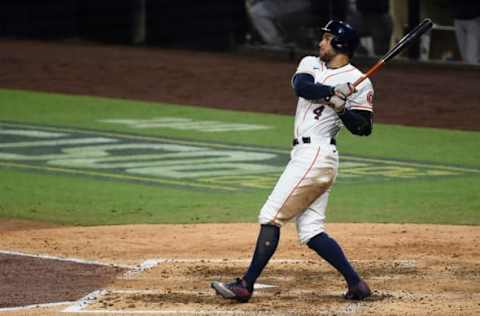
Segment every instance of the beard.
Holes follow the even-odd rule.
[[[332,57],[326,54],[322,54],[324,55],[320,55],[320,60],[326,63],[328,63],[332,58]]]
[[[333,49],[330,49],[324,52],[319,55],[320,60],[326,63],[332,60],[336,53]]]

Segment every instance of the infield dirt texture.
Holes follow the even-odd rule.
[[[343,133],[339,138],[339,147],[352,144],[351,150],[344,146],[344,168],[335,188],[327,215],[329,233],[339,241],[349,258],[375,291],[373,297],[363,302],[347,302],[341,297],[345,289],[341,276],[306,247],[299,244],[292,223],[283,229],[279,249],[259,281],[260,287],[247,305],[221,301],[208,286],[212,280],[227,281],[242,274],[249,262],[258,229],[255,217],[287,158],[295,100],[288,83],[298,61],[269,60],[265,58],[168,50],[20,41],[1,41],[0,88],[190,105],[194,107],[139,103],[137,117],[125,116],[135,102],[117,101],[107,106],[108,99],[78,98],[0,90],[0,315],[285,315],[480,315],[480,206],[477,187],[480,182],[480,118],[479,69],[389,64],[372,80],[376,90],[375,119],[380,125],[374,132],[384,148],[375,147],[367,140],[358,141]],[[149,150],[166,145],[214,157],[220,151],[227,151],[234,157],[239,152],[253,159],[262,159],[262,173],[253,175],[201,174],[195,179],[184,178],[188,169],[154,169],[126,160],[126,154],[142,155],[143,162],[153,159]],[[158,117],[159,112],[169,120],[155,123],[169,124],[169,129],[132,127],[127,119]],[[110,168],[98,161],[59,156],[64,153],[102,156],[108,149],[122,155],[109,157]],[[194,130],[208,126],[237,128],[237,132],[228,136]],[[209,112],[204,107],[266,113],[265,117],[246,112]],[[85,104],[88,114],[70,104]],[[106,145],[102,153],[92,143]],[[77,150],[72,144],[89,143]],[[187,159],[176,152],[176,160]],[[413,127],[434,127],[439,129],[417,129]],[[86,118],[96,118],[89,126]],[[274,117],[272,113],[290,115]]]

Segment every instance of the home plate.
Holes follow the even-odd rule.
[[[253,285],[255,290],[261,289],[274,288],[278,286],[265,284],[257,283]]]

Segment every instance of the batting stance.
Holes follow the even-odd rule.
[[[261,226],[252,261],[244,276],[231,283],[214,282],[210,285],[224,298],[246,303],[252,296],[255,282],[276,250],[279,240],[281,226],[291,220],[295,219],[299,238],[342,274],[347,283],[348,289],[345,295],[345,299],[360,300],[372,295],[370,289],[350,264],[338,243],[325,232],[325,213],[330,190],[335,180],[338,166],[338,153],[336,149],[336,136],[343,124],[353,135],[370,136],[372,129],[372,110],[373,90],[371,82],[367,79],[355,88],[350,84],[364,75],[349,62],[358,44],[358,37],[352,26],[340,21],[331,21],[323,28],[324,32],[319,47],[319,57],[307,56],[302,59],[292,79],[292,85],[298,99],[294,128],[293,147],[290,160],[268,199],[261,210],[259,220]]]

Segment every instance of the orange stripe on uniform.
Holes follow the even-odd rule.
[[[303,176],[295,186],[293,189],[289,194],[282,205],[278,210],[272,221],[273,222],[275,222],[280,211],[284,206],[290,197],[295,191],[303,180],[305,179],[307,175],[310,171],[315,163],[319,155],[320,151],[320,147],[319,147],[315,156],[312,162],[307,170]]]
[[[352,68],[352,69],[340,72],[333,74],[330,75],[323,79],[322,84],[328,79],[331,77],[344,73],[351,72],[349,71],[354,71],[355,69],[356,68]]]

